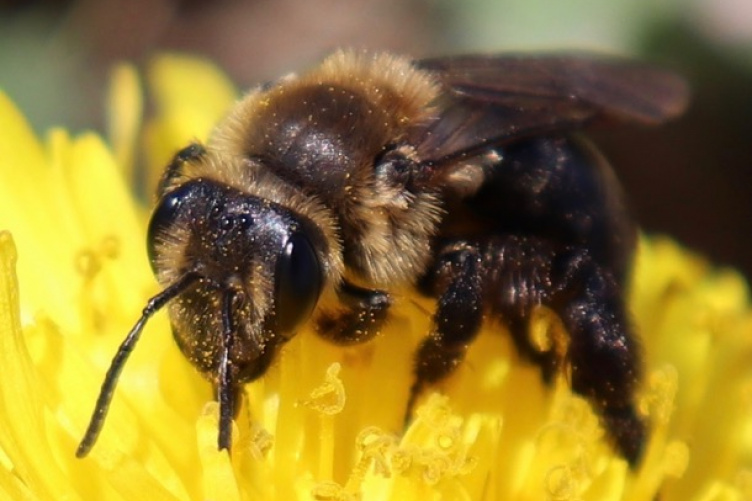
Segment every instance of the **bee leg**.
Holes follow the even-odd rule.
[[[206,153],[204,147],[198,143],[192,143],[178,152],[177,152],[163,173],[159,181],[157,188],[157,194],[161,196],[176,179],[183,175],[183,170],[188,161],[197,159]]]
[[[459,364],[464,358],[468,345],[475,337],[479,331],[483,320],[481,262],[477,249],[460,244],[439,256],[435,267],[427,277],[428,282],[421,285],[438,293],[438,305],[433,317],[433,331],[424,339],[415,355],[414,364],[415,380],[411,388],[405,415],[405,423],[409,420],[418,397],[426,387],[447,377]]]
[[[219,404],[219,421],[218,446],[219,450],[230,450],[232,441],[232,422],[239,408],[237,404],[240,394],[239,389],[233,381],[230,373],[231,369],[226,359],[227,353],[223,352],[219,375],[219,383],[217,391],[217,397]]]
[[[340,304],[343,308],[335,312],[324,312],[317,320],[317,332],[321,337],[339,345],[350,345],[364,342],[375,336],[381,328],[386,318],[391,301],[390,297],[386,292],[378,290],[361,288],[345,282],[338,291]]]
[[[510,326],[511,333],[521,352],[542,367],[544,379],[550,379],[557,367],[566,367],[573,391],[589,400],[599,415],[616,448],[634,466],[639,458],[645,441],[645,426],[634,405],[634,394],[640,377],[639,348],[628,321],[623,291],[613,273],[595,261],[586,249],[570,246],[564,246],[539,238],[510,235],[483,242],[483,262],[489,282],[486,300],[492,311]],[[559,343],[554,337],[554,346],[545,352],[535,347],[527,332],[531,313],[538,305],[546,306],[556,313],[563,323],[568,337]]]
[[[634,395],[640,377],[639,346],[631,331],[624,303],[623,292],[612,274],[599,265],[583,250],[572,250],[557,254],[552,264],[551,273],[552,296],[550,306],[561,318],[570,336],[566,356],[573,391],[589,399],[599,413],[608,432],[616,447],[633,467],[638,462],[645,444],[646,434],[645,424],[635,408]]]
[[[568,366],[572,390],[588,399],[598,413],[616,448],[634,466],[640,458],[646,435],[645,425],[634,406],[634,393],[640,377],[639,347],[631,331],[621,289],[613,274],[594,260],[584,248],[568,247],[537,238],[510,235],[473,243],[460,241],[451,242],[438,254],[437,263],[420,284],[424,292],[439,298],[434,320],[434,331],[422,344],[416,356],[416,380],[411,390],[406,419],[410,417],[416,398],[425,387],[449,375],[464,356],[467,347],[479,330],[484,305],[510,326],[516,343],[543,369],[544,378],[550,378],[557,367]],[[527,333],[531,311],[539,305],[547,306],[559,316],[568,334],[567,340],[547,352],[535,348]]]

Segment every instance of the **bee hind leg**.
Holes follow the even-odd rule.
[[[489,282],[487,300],[491,310],[508,326],[520,351],[541,368],[544,380],[549,381],[560,367],[566,371],[572,390],[587,399],[599,416],[614,447],[633,466],[638,463],[645,441],[646,429],[634,403],[636,389],[641,376],[640,347],[629,323],[623,290],[613,273],[593,259],[587,249],[574,246],[566,246],[535,237],[510,235],[484,242],[483,253]],[[563,324],[565,335],[561,340],[553,336],[553,341],[545,352],[535,347],[529,333],[530,312],[539,305],[547,307],[557,315]]]
[[[625,305],[624,293],[613,275],[600,266],[583,250],[574,249],[558,254],[553,263],[551,274],[552,293],[550,306],[561,318],[570,336],[565,359],[570,371],[571,384],[573,391],[587,398],[601,417],[604,425],[615,447],[634,468],[641,457],[646,439],[646,427],[636,408],[634,401],[636,388],[641,377],[640,347],[630,325]]]

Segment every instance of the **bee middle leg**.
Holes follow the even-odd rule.
[[[418,397],[425,388],[443,379],[453,372],[464,358],[468,346],[479,332],[483,319],[482,276],[481,255],[476,247],[460,243],[440,253],[434,267],[425,278],[420,286],[428,292],[432,290],[438,298],[437,309],[433,316],[433,330],[423,341],[416,352],[414,362],[414,382],[411,388],[405,415],[405,423],[409,420]]]

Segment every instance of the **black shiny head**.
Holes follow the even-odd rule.
[[[219,449],[230,449],[232,417],[237,410],[240,385],[264,374],[277,350],[311,315],[324,288],[327,245],[321,231],[310,221],[284,207],[248,194],[213,180],[197,178],[178,186],[164,195],[156,207],[149,224],[147,244],[151,265],[164,290],[151,299],[114,358],[106,377],[89,428],[77,451],[79,457],[85,456],[94,444],[104,421],[118,377],[146,322],[157,311],[166,306],[170,311],[174,337],[182,352],[201,373],[214,384],[220,405]]]
[[[168,285],[187,273],[198,273],[206,289],[220,293],[230,288],[245,299],[240,311],[243,321],[254,325],[239,325],[238,329],[246,329],[250,339],[266,338],[289,334],[308,318],[317,302],[324,283],[325,239],[314,224],[284,207],[237,190],[221,183],[199,178],[188,182],[165,194],[156,207],[149,226],[148,251],[152,266],[161,283]],[[178,317],[209,310],[209,304],[184,305],[176,312]],[[182,347],[186,344],[186,337],[196,337],[195,321],[184,332],[175,332]],[[207,369],[214,364],[201,363],[198,369]],[[211,329],[211,325],[200,322],[200,328]],[[185,353],[193,359],[195,354]]]

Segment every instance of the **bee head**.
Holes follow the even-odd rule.
[[[262,356],[268,348],[290,337],[300,325],[308,319],[317,303],[324,285],[325,239],[313,223],[284,207],[209,179],[197,178],[183,183],[162,196],[151,218],[148,237],[148,251],[155,275],[163,286],[168,287],[187,275],[198,276],[197,280],[169,304],[175,337],[184,352],[203,373],[212,374],[218,364],[215,347],[222,346],[219,337],[230,331],[236,339],[235,350],[231,355],[242,379],[243,368]]]

